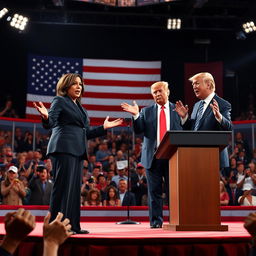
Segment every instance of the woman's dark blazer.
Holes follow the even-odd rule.
[[[69,96],[55,96],[52,102],[48,115],[49,117],[47,121],[43,120],[43,124],[44,128],[48,129],[52,129],[52,133],[48,144],[47,151],[47,155],[55,153],[64,153],[71,154],[75,156],[83,156],[84,159],[88,159],[87,152],[88,152],[87,145],[87,140],[97,137],[105,135],[106,131],[104,130],[103,126],[95,127],[91,128],[89,122],[89,118],[86,110],[82,107],[80,103],[75,104]]]

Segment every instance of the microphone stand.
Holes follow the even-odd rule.
[[[115,223],[118,224],[140,224],[140,222],[135,222],[137,221],[130,220],[130,158],[130,148],[129,150],[130,144],[130,140],[129,135],[130,137],[131,118],[125,118],[126,124],[127,122],[128,132],[128,148],[127,152],[128,164],[128,183],[127,190],[129,199],[127,207],[127,220]]]

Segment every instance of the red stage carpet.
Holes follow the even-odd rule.
[[[144,222],[138,225],[118,225],[113,222],[90,222],[86,223],[82,222],[82,228],[90,231],[90,234],[84,235],[76,235],[71,237],[61,247],[59,251],[59,255],[65,255],[112,256],[151,256],[155,255],[160,256],[165,255],[184,256],[186,255],[201,256],[205,255],[210,256],[220,255],[235,256],[248,256],[250,236],[243,227],[243,222],[229,222],[222,223],[229,225],[229,232],[188,232],[168,231],[160,229],[149,229],[149,222]],[[23,256],[36,255],[42,255],[42,223],[38,222],[35,229],[26,240],[21,244],[15,255]],[[4,236],[4,226],[0,223],[0,234]]]

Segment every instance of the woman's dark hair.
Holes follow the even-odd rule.
[[[75,83],[75,80],[78,76],[81,80],[82,86],[82,89],[80,97],[77,99],[80,101],[82,96],[84,92],[84,90],[83,79],[81,75],[73,73],[67,73],[69,74],[64,74],[59,80],[56,87],[57,96],[63,96],[67,95],[67,92],[70,87]]]
[[[106,192],[106,200],[109,201],[110,200],[109,193],[110,189],[113,189],[115,193],[114,197],[114,201],[115,200],[119,199],[119,195],[117,190],[116,187],[112,186],[108,186]]]

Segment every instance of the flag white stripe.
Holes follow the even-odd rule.
[[[142,94],[151,94],[151,90],[150,87],[128,87],[122,86],[124,87],[118,86],[113,87],[111,86],[94,86],[86,85],[85,89],[85,93],[88,92],[93,92],[116,93],[125,93]]]
[[[87,66],[104,67],[112,67],[131,68],[161,68],[161,62],[159,61],[127,61],[117,60],[99,59],[83,59],[83,66]]]
[[[83,104],[96,105],[103,105],[114,106],[119,105],[124,101],[130,104],[132,104],[133,99],[122,98],[118,99],[110,99],[106,98],[102,99],[98,98],[89,98],[85,97],[81,99],[81,103]],[[27,101],[33,102],[34,101],[38,102],[39,101],[47,103],[51,103],[53,98],[52,96],[40,96],[31,94],[27,94]],[[152,104],[153,102],[153,100],[147,99],[143,100],[143,99],[136,100],[136,102],[139,106],[148,106]]]
[[[159,74],[155,75],[149,74],[150,75],[138,74],[127,74],[109,73],[101,73],[87,72],[83,72],[83,78],[85,79],[104,80],[110,80],[137,81],[158,81],[160,80],[160,76]]]

